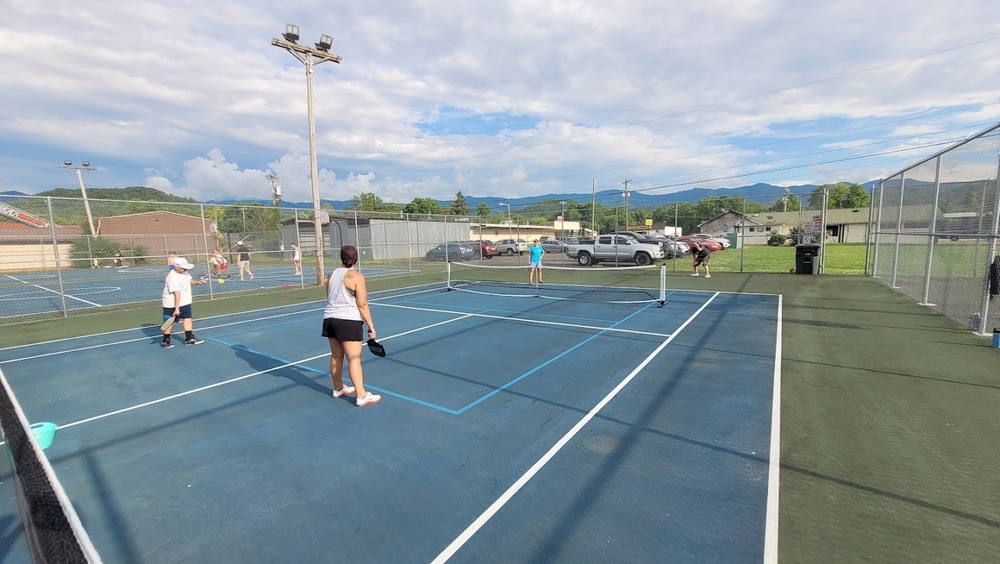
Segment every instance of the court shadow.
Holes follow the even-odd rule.
[[[145,324],[140,327],[140,330],[144,335],[152,337],[157,336],[162,336],[162,332],[157,324]]]
[[[245,361],[255,371],[266,371],[273,376],[284,378],[298,385],[309,388],[328,396],[331,392],[331,388],[318,383],[302,370],[294,366],[276,367],[286,363],[269,355],[255,351],[243,345],[235,344],[230,345],[238,357]]]

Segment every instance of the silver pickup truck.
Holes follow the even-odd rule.
[[[622,235],[600,235],[591,243],[568,245],[566,254],[577,261],[581,266],[587,266],[599,262],[633,263],[640,266],[645,266],[665,257],[662,247],[658,245],[640,243],[636,240],[630,237]]]

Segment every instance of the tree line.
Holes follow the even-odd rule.
[[[829,209],[869,207],[870,196],[860,184],[837,183],[820,186],[804,197],[807,201],[804,208],[800,196],[795,194],[784,194],[765,204],[738,196],[710,196],[697,201],[629,209],[626,218],[624,206],[609,206],[587,202],[547,200],[534,203],[515,210],[506,209],[494,210],[485,203],[480,203],[473,214],[460,190],[450,205],[444,206],[432,198],[415,198],[408,204],[387,203],[373,193],[366,192],[352,198],[350,209],[360,211],[439,215],[474,216],[490,223],[501,223],[508,221],[519,224],[536,225],[551,225],[561,216],[567,221],[580,223],[583,228],[606,232],[613,231],[624,226],[643,226],[650,218],[654,224],[681,227],[684,233],[697,232],[699,224],[727,211],[750,214],[768,212],[799,211],[803,209],[817,210],[822,208],[824,190],[828,195]]]

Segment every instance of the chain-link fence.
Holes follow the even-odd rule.
[[[354,244],[360,251],[359,267],[371,277],[387,277],[425,275],[429,281],[445,283],[445,264],[427,259],[427,253],[440,243],[470,240],[470,217],[321,211],[319,221],[322,237],[317,237],[313,210],[247,205],[122,201],[24,196],[0,196],[0,323],[146,305],[159,301],[168,261],[181,256],[196,265],[191,274],[210,283],[195,287],[196,300],[321,284],[325,273],[339,265],[340,247]]]
[[[217,205],[188,202],[144,202],[89,199],[89,208],[82,199],[28,196],[0,196],[0,322],[146,304],[158,300],[168,259],[179,255],[197,265],[194,274],[211,282],[196,299],[213,299],[240,293],[316,285],[339,263],[339,248],[350,243],[360,249],[359,267],[371,277],[425,277],[436,282],[444,280],[447,260],[477,260],[485,264],[528,265],[527,249],[536,238],[546,244],[545,264],[564,266],[578,264],[578,259],[559,245],[592,243],[594,234],[628,230],[649,238],[657,237],[670,272],[690,271],[690,235],[710,236],[716,243],[710,264],[715,272],[797,272],[796,243],[821,244],[814,272],[863,274],[869,213],[866,194],[861,193],[865,205],[827,209],[828,193],[844,187],[832,186],[758,190],[752,196],[714,195],[695,202],[632,206],[570,201],[546,201],[524,207],[476,216],[419,213],[321,210],[317,219],[312,210],[254,204]],[[615,260],[601,264],[622,265],[627,259]]]
[[[1000,305],[992,300],[1000,290],[1000,260],[997,253],[1000,212],[1000,123],[933,156],[919,162],[882,181],[876,191],[872,265],[873,275],[887,285],[961,323],[966,324],[975,332],[984,332],[1000,326]]]

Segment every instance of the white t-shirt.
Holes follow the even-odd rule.
[[[292,259],[295,261],[299,261],[301,259],[300,254],[300,250],[297,246],[293,251]]]
[[[343,282],[345,276],[350,269],[342,267],[333,271],[330,276],[328,284],[328,300],[324,310],[324,319],[330,318],[363,321],[356,304],[356,299],[353,293],[347,289]]]
[[[163,308],[178,307],[191,304],[193,300],[191,283],[192,279],[191,275],[186,272],[182,274],[172,269],[166,276],[162,296],[162,304]],[[173,292],[180,292],[180,303],[175,305]]]

